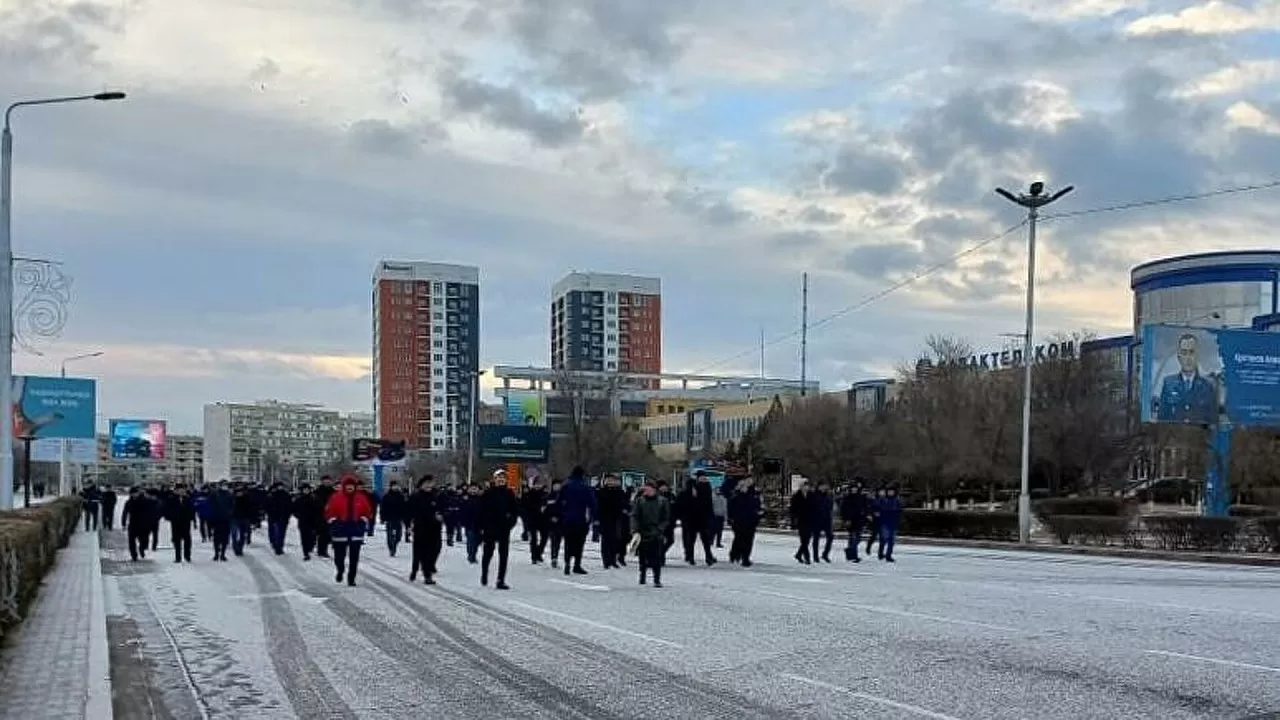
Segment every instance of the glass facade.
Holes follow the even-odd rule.
[[[1255,316],[1273,313],[1273,284],[1269,281],[1231,281],[1192,284],[1135,292],[1134,325],[1136,333],[1146,324],[1165,324],[1212,327],[1250,328]]]

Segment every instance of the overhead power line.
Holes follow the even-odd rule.
[[[1001,232],[969,246],[940,262],[923,269],[868,296],[850,305],[809,323],[809,331],[821,327],[868,306],[891,294],[943,269],[951,266],[957,261],[1007,237],[1026,225],[1025,219]],[[1182,194],[1044,215],[1040,219],[1044,221],[1071,219],[1091,215],[1120,212],[1171,204],[1194,201],[1280,188],[1280,179],[1261,183],[1226,187],[1195,193]],[[706,373],[760,352],[762,346],[757,346],[707,365],[697,373]],[[763,347],[770,347],[800,336],[801,329],[797,329],[766,341]]]

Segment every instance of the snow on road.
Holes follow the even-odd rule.
[[[899,547],[898,562],[799,566],[791,558],[791,538],[760,536],[755,567],[686,568],[673,547],[662,590],[637,584],[635,568],[602,571],[594,548],[588,549],[588,577],[530,565],[524,543],[513,543],[509,593],[481,587],[460,546],[444,549],[438,587],[407,583],[409,548],[391,559],[380,536],[367,544],[358,588],[335,583],[331,563],[319,557],[303,563],[294,537],[285,557],[274,556],[261,532],[244,557],[213,564],[209,546],[197,546],[195,565],[174,564],[165,544],[144,562],[130,563],[115,532],[104,555],[118,718],[581,718],[1009,718],[1223,718],[1280,712],[1280,570],[929,547]],[[121,699],[121,680],[132,689]]]

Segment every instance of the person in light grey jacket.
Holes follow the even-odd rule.
[[[717,488],[712,496],[714,523],[713,527],[715,539],[715,548],[722,548],[722,537],[726,522],[726,518],[728,511],[728,498],[722,493],[721,488]]]

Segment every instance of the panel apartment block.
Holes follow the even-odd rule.
[[[551,363],[553,369],[659,373],[662,365],[661,283],[658,278],[596,273],[570,273],[554,285],[551,309]]]

